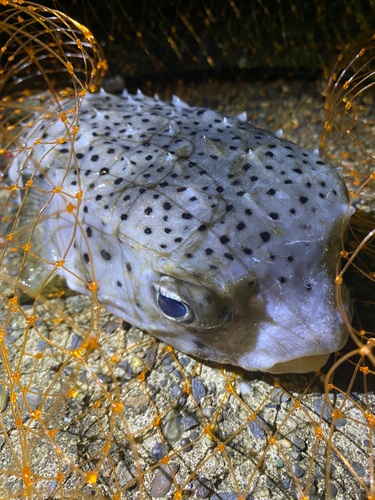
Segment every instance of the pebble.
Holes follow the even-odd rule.
[[[206,417],[211,419],[215,413],[216,409],[212,407],[207,407],[202,410],[203,415]]]
[[[137,414],[141,414],[148,410],[147,409],[149,405],[149,399],[143,392],[133,396],[128,396],[124,402],[124,406],[128,406],[132,408],[135,412]]]
[[[261,423],[266,426],[265,422],[262,418],[258,416],[255,420],[250,421],[249,426],[250,429],[252,434],[255,439],[261,439],[265,437],[266,433],[265,429],[259,424]]]
[[[103,384],[111,384],[113,379],[112,378],[108,373],[98,372],[97,374],[99,381]]]
[[[300,452],[296,451],[291,451],[289,455],[293,460],[298,461],[302,460],[302,457]]]
[[[311,483],[310,484],[308,488],[308,491],[307,491],[309,495],[314,495],[317,491],[317,489],[315,485]]]
[[[306,474],[306,470],[305,470],[298,465],[292,465],[291,468],[297,478],[301,478],[302,477]]]
[[[174,359],[171,354],[167,354],[163,359],[161,363],[161,366],[166,366],[171,364],[174,360]]]
[[[351,466],[358,476],[362,478],[364,476],[365,472],[365,470],[362,464],[358,462],[354,461],[353,460],[350,464]],[[353,474],[352,474],[353,476],[355,475]]]
[[[138,368],[142,366],[143,364],[143,360],[141,360],[138,356],[134,356],[131,361],[130,364],[133,369],[133,370]]]
[[[104,332],[109,334],[115,332],[115,331],[118,327],[118,323],[116,322],[110,322],[103,330]],[[115,349],[115,350],[111,352],[115,352],[116,348],[113,348]]]
[[[332,498],[336,497],[338,491],[337,488],[334,483],[330,482],[329,484],[330,492]]]
[[[219,492],[211,496],[211,500],[238,500],[239,495],[235,492]]]
[[[179,358],[179,362],[181,365],[181,366],[185,367],[189,365],[191,361],[191,359],[185,356],[181,356],[183,357]]]
[[[281,479],[280,483],[282,488],[287,489],[289,488],[291,481],[291,477],[286,477],[288,478]]]
[[[266,487],[258,487],[260,488],[256,488],[254,491],[255,498],[262,500],[266,498],[270,498],[271,494],[270,495],[270,490]]]
[[[270,396],[270,400],[277,403],[283,403],[289,400],[290,398],[290,396],[286,394],[283,390],[279,388],[275,388]]]
[[[162,459],[166,454],[166,451],[164,446],[163,443],[159,442],[157,442],[154,446],[151,451],[151,456],[154,460],[158,461]]]
[[[323,404],[324,406],[323,415],[323,419],[329,423],[331,422],[331,411],[329,406],[328,403],[325,403],[325,400],[320,398],[320,399],[315,400],[313,404],[314,411],[320,416],[322,412]],[[346,425],[346,419],[344,418],[339,419],[335,418],[334,426],[338,428]]]
[[[41,393],[42,391],[38,388],[39,387],[31,386],[26,394],[26,400],[29,406],[31,411],[35,410],[39,407],[41,403],[43,398]],[[35,393],[39,393],[40,394],[35,394]]]
[[[284,425],[286,430],[287,428],[289,431],[293,431],[297,429],[298,425],[296,419],[292,418],[294,417],[289,417],[285,423]],[[278,416],[278,418],[283,419],[286,415],[280,412]]]
[[[186,404],[188,397],[189,396],[185,393],[184,392],[180,398],[179,397],[178,403],[180,406],[184,406]]]
[[[176,369],[174,372],[174,375],[180,379],[183,380],[183,376],[180,370]]]
[[[180,439],[182,435],[183,429],[181,422],[182,419],[177,411],[171,410],[168,414],[164,422],[163,429],[163,433],[166,439],[171,442],[176,441]]]
[[[78,334],[73,334],[71,341],[71,350],[75,350],[79,348],[79,347],[83,341],[83,337]]]
[[[174,386],[172,389],[172,396],[175,400],[181,393],[181,388],[177,386]]]
[[[216,386],[215,382],[211,381],[209,384],[209,392],[210,392],[214,395],[216,395]]]
[[[154,385],[150,383],[148,386],[147,390],[151,399],[155,397],[160,391],[160,389],[159,385]]]
[[[153,498],[160,498],[165,496],[169,491],[173,483],[173,476],[179,471],[180,465],[176,463],[171,463],[168,467],[165,463],[161,465],[157,474],[152,482],[150,490],[150,496]]]
[[[192,442],[187,438],[183,438],[180,443],[181,447],[184,447],[190,444]],[[193,446],[189,446],[182,451],[186,452],[190,452],[193,448]]]
[[[185,431],[189,430],[199,425],[199,423],[194,417],[190,415],[187,415],[182,418],[181,423]]]
[[[0,414],[4,412],[7,409],[9,400],[8,392],[6,389],[4,394],[4,385],[2,384],[0,384]]]
[[[54,494],[59,488],[59,484],[61,484],[56,480],[50,480],[46,485],[45,490],[43,491],[47,492],[44,494],[48,494],[48,498],[51,498]]]
[[[102,372],[98,372],[97,374],[98,378],[101,383],[112,383],[113,380],[111,376],[108,374]]]
[[[285,450],[290,450],[291,446],[292,448],[292,443],[288,440],[290,439],[280,439],[280,441],[278,441],[278,444]]]
[[[331,421],[331,412],[327,403],[325,403],[324,399],[318,399],[314,401],[313,406],[315,412],[320,416],[322,414],[323,404],[324,406],[323,415],[323,419],[329,422]]]
[[[195,431],[193,431],[191,432],[189,437],[191,441],[192,441],[196,440],[199,436],[199,433]]]
[[[204,499],[208,497],[209,497],[212,492],[213,488],[213,484],[212,483],[209,479],[205,477],[200,477],[196,482],[196,496],[199,498]]]
[[[319,456],[325,456],[326,452],[326,447],[323,443],[319,443],[316,448],[316,455]]]
[[[250,394],[252,390],[250,385],[246,382],[241,382],[239,386],[242,395],[246,394]]]
[[[303,439],[298,436],[296,436],[292,438],[293,448],[297,449],[299,451],[304,451],[306,448],[306,443]]]
[[[201,399],[206,395],[206,390],[205,386],[200,378],[196,377],[193,377],[191,383],[192,393],[194,398],[198,405],[199,404],[200,404]]]
[[[92,383],[95,379],[96,381],[95,375],[98,375],[98,372],[99,368],[95,366],[91,365],[90,368],[90,370],[86,370],[80,374],[80,381],[84,381],[88,383]]]
[[[284,465],[284,461],[281,459],[277,459],[275,463],[276,467],[278,468],[282,468]]]
[[[157,351],[157,350],[156,346],[153,346],[153,347],[149,349],[146,351],[147,357],[147,362],[149,366],[153,363],[156,357]]]
[[[128,361],[126,360],[125,360],[118,365],[126,374],[128,378],[132,378],[133,376],[133,370]]]
[[[66,366],[63,370],[63,371],[66,375],[70,376],[72,372],[72,368],[68,366]],[[86,378],[86,375],[85,376]]]
[[[40,352],[45,350],[47,347],[48,346],[49,346],[48,342],[44,339],[43,339],[38,343],[37,348],[37,350]]]
[[[334,424],[335,427],[338,428],[345,426],[347,422],[347,419],[343,417],[344,418],[338,419],[336,417]]]

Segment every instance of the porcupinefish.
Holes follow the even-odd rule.
[[[348,334],[335,302],[335,268],[340,246],[340,237],[348,195],[340,170],[332,168],[315,155],[294,144],[253,126],[241,117],[228,117],[211,110],[189,106],[175,97],[170,104],[140,94],[116,96],[102,92],[85,96],[79,114],[79,128],[72,151],[69,141],[59,145],[54,139],[65,135],[66,126],[56,114],[26,129],[21,138],[26,148],[15,156],[10,172],[11,179],[19,184],[32,175],[48,192],[48,205],[44,208],[46,244],[51,262],[65,261],[61,271],[71,289],[89,294],[87,283],[96,280],[99,301],[111,312],[184,352],[205,359],[239,366],[246,370],[259,370],[277,373],[316,371],[327,361],[329,354],[343,347]],[[82,196],[77,216],[68,209],[79,189]],[[60,99],[61,110],[66,111],[75,106],[75,99]]]

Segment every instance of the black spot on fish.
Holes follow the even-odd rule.
[[[264,242],[268,242],[269,241],[271,236],[269,232],[267,231],[263,231],[265,232],[260,233],[261,238]]]
[[[104,249],[100,251],[100,253],[103,259],[108,261],[112,258],[111,257],[110,253],[106,250],[105,251]]]

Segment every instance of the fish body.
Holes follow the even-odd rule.
[[[331,353],[344,346],[348,333],[335,303],[335,266],[340,247],[340,235],[349,197],[340,171],[329,166],[314,154],[244,121],[244,117],[227,117],[208,109],[191,107],[176,98],[170,104],[140,94],[115,96],[102,92],[84,97],[80,111],[73,152],[69,143],[59,144],[54,141],[65,134],[66,124],[57,118],[48,118],[25,131],[22,137],[25,147],[34,144],[32,151],[17,153],[9,175],[15,183],[31,176],[39,178],[48,194],[48,203],[44,211],[47,248],[51,262],[65,261],[61,270],[70,288],[88,294],[88,283],[96,281],[99,301],[113,313],[186,353],[210,360],[237,365],[245,369],[276,372],[303,372],[320,369]],[[60,100],[62,111],[74,107],[74,100]],[[81,191],[78,211],[70,210]]]

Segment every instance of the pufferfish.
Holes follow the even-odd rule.
[[[25,148],[15,156],[8,176],[20,185],[31,177],[47,192],[43,210],[45,241],[51,263],[65,261],[60,270],[70,288],[81,293],[90,293],[87,284],[95,280],[99,302],[111,312],[183,352],[203,359],[240,366],[246,370],[258,370],[276,373],[318,370],[332,353],[345,345],[348,334],[335,302],[335,270],[348,195],[340,170],[327,165],[317,155],[246,122],[244,116],[228,117],[212,110],[190,106],[175,97],[169,104],[140,94],[115,96],[102,92],[84,97],[79,114],[79,128],[72,151],[70,142],[58,143],[55,139],[65,135],[66,126],[55,112],[26,129],[20,139]],[[74,108],[75,99],[60,99],[60,112]],[[78,191],[83,191],[77,213],[68,210]],[[350,318],[347,294],[343,286],[347,314]]]

